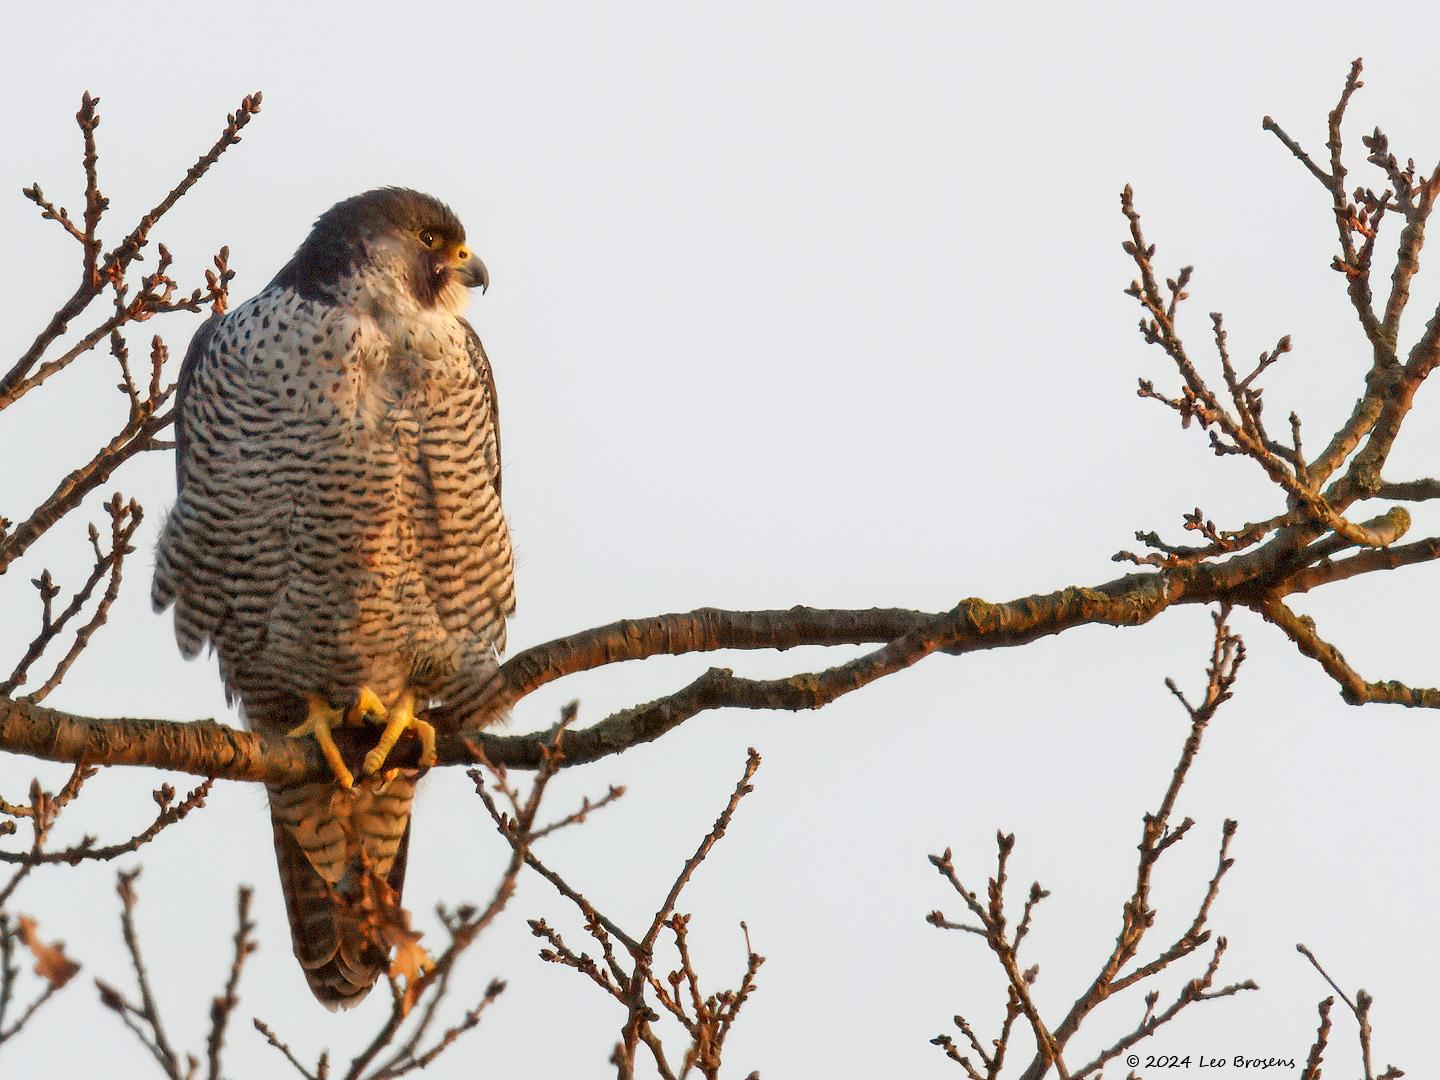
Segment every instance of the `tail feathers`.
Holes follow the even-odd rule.
[[[413,777],[396,776],[392,781],[364,780],[350,793],[326,783],[270,789],[271,815],[281,884],[291,927],[293,949],[315,997],[329,1009],[348,1008],[360,1002],[389,967],[396,923],[409,923],[400,906],[406,866]]]

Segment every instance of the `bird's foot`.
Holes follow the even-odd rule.
[[[336,780],[341,787],[347,790],[353,788],[354,779],[333,739],[332,729],[340,723],[344,717],[341,711],[335,708],[319,695],[312,694],[307,696],[307,716],[305,721],[288,732],[289,737],[313,737],[317,743]]]
[[[420,767],[427,768],[436,763],[435,730],[433,726],[415,715],[415,700],[412,691],[406,690],[389,710],[380,714],[386,725],[377,743],[366,756],[362,770],[363,775],[370,775],[379,771],[392,748],[406,730],[413,730],[421,742]]]
[[[346,724],[358,725],[367,719],[383,722],[387,718],[388,711],[378,695],[369,686],[360,688],[355,702],[346,714]]]

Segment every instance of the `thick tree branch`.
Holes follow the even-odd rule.
[[[787,611],[740,612],[711,609],[612,623],[523,651],[500,667],[485,715],[443,725],[437,745],[440,764],[475,764],[481,751],[490,762],[528,770],[539,767],[548,734],[506,735],[477,731],[478,725],[542,686],[565,676],[620,661],[725,649],[787,649],[803,645],[883,643],[882,647],[836,667],[770,680],[749,679],[715,667],[672,695],[615,713],[592,726],[565,733],[566,764],[587,763],[656,739],[699,712],[722,708],[801,710],[817,708],[937,652],[956,654],[1025,644],[1082,625],[1138,626],[1173,605],[1220,602],[1255,607],[1300,585],[1310,588],[1360,572],[1347,561],[1307,565],[1343,545],[1296,551],[1278,539],[1225,560],[1126,575],[1092,588],[1072,587],[997,604],[973,598],[942,614],[883,608],[861,611],[794,608]],[[130,718],[90,719],[0,697],[0,749],[56,761],[150,766],[233,780],[279,782],[327,778],[330,774],[317,750],[304,741],[245,732],[209,721],[192,723]],[[1371,570],[1440,556],[1440,540],[1403,548],[1362,552],[1353,559],[1375,557]],[[340,731],[341,750],[358,761],[368,747],[363,733]],[[415,764],[415,747],[402,742],[391,759],[398,765]],[[1378,532],[1391,514],[1364,525]],[[1401,696],[1366,698],[1414,704]]]
[[[1269,598],[1260,604],[1258,610],[1289,637],[1302,654],[1316,661],[1329,676],[1339,684],[1343,699],[1350,704],[1383,703],[1422,708],[1440,708],[1440,689],[1409,686],[1394,680],[1369,682],[1351,666],[1337,648],[1319,636],[1313,619],[1298,614],[1277,598]]]
[[[908,624],[908,628],[878,650],[825,671],[765,681],[740,678],[723,669],[712,669],[674,695],[616,713],[593,726],[565,734],[566,764],[586,763],[652,740],[701,711],[725,707],[797,710],[816,708],[941,649],[953,652],[1018,645],[1083,624],[1140,625],[1175,602],[1206,602],[1216,597],[1217,577],[1247,578],[1239,567],[1219,576],[1217,567],[1201,566],[1178,571],[1126,575],[1097,589],[1072,588],[999,605],[973,599],[944,614],[881,612],[873,625],[864,624],[865,612],[725,612],[714,609],[611,624],[521,653],[501,668],[507,704],[560,676],[621,660],[722,648],[787,647],[882,639]],[[234,780],[280,782],[327,778],[330,774],[318,751],[306,741],[244,732],[207,720],[193,723],[129,718],[84,718],[0,697],[0,748],[54,761],[144,765]],[[502,735],[471,730],[441,730],[436,749],[443,764],[475,764],[480,750],[489,761],[511,767],[537,768],[547,735]],[[412,765],[415,748],[401,743],[391,761]],[[341,743],[347,755],[360,747]]]
[[[1426,478],[1405,482],[1381,482],[1374,494],[1375,498],[1388,500],[1407,501],[1425,501],[1440,498],[1440,480],[1432,478]]]

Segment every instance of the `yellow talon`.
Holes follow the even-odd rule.
[[[421,741],[420,767],[434,766],[436,760],[435,741],[435,730],[433,726],[415,715],[415,702],[413,693],[407,689],[388,711],[385,727],[376,745],[366,756],[362,771],[365,776],[378,771],[404,731],[413,730]]]
[[[331,729],[342,720],[342,713],[318,695],[312,694],[307,696],[307,716],[305,721],[288,732],[289,737],[312,736],[316,741],[336,780],[342,788],[348,790],[353,787],[354,777],[344,762],[331,733]]]
[[[353,725],[361,723],[364,719],[372,717],[384,720],[387,715],[387,710],[380,698],[372,689],[367,686],[361,688],[357,696],[357,700],[346,715],[346,722]]]

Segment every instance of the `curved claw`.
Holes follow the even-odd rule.
[[[362,770],[362,775],[370,775],[379,771],[391,750],[406,730],[413,730],[421,741],[420,767],[427,768],[436,763],[435,730],[433,726],[415,715],[413,692],[406,690],[388,711],[384,729],[378,741],[365,758]]]
[[[307,696],[307,719],[286,734],[297,738],[310,736],[315,739],[336,780],[342,788],[348,790],[353,787],[354,780],[353,775],[345,764],[331,733],[331,729],[342,721],[342,713],[318,695],[312,694]]]

